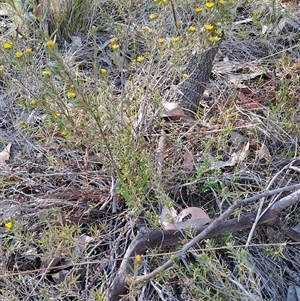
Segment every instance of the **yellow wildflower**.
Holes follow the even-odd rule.
[[[164,43],[164,39],[163,38],[159,38],[158,41],[159,44],[163,44]]]
[[[209,31],[213,29],[214,27],[214,26],[210,24],[206,24],[205,23],[204,28]]]
[[[117,44],[118,44],[118,43],[117,39],[113,38],[111,38],[110,42],[112,45]]]
[[[167,4],[167,0],[162,0],[160,1],[164,4]]]
[[[148,28],[146,26],[142,26],[142,28],[141,28],[143,32],[146,32]]]
[[[50,76],[51,74],[51,72],[47,70],[46,70],[41,73],[45,76]]]
[[[150,20],[154,20],[156,16],[154,15],[156,14],[150,14],[149,17]]]
[[[54,112],[52,116],[53,116],[54,119],[56,119],[60,117],[60,113],[58,112]]]
[[[220,39],[220,37],[216,36],[211,36],[210,38],[209,36],[209,41],[212,42],[218,42]]]
[[[152,34],[153,32],[152,28],[151,30],[150,28],[148,31],[149,34]]]
[[[222,5],[226,4],[225,3],[225,1],[223,0],[219,0],[219,3]]]
[[[222,35],[222,32],[219,30],[217,29],[214,31],[216,35]]]
[[[30,48],[28,48],[24,51],[26,55],[31,55],[32,53],[32,49]]]
[[[172,37],[171,40],[173,42],[178,42],[180,39],[180,37]]]
[[[97,31],[97,27],[93,25],[91,28],[92,33],[94,33],[94,35]]]
[[[37,103],[36,99],[31,99],[31,101],[30,101],[32,105],[35,105]]]
[[[23,55],[23,53],[19,51],[15,53],[16,58],[21,58]]]
[[[144,61],[145,59],[145,57],[143,56],[138,56],[137,58],[137,62],[141,62],[140,63]]]
[[[114,44],[110,47],[114,50],[117,50],[119,47],[119,45],[115,44]]]
[[[183,76],[184,79],[186,79],[190,76],[188,74],[184,73]]]
[[[107,78],[108,76],[108,71],[105,69],[103,68],[100,70],[103,77]]]
[[[197,7],[196,9],[195,7],[195,12],[199,14],[200,13],[202,12],[203,8],[199,7]]]
[[[12,49],[13,45],[13,42],[12,41],[8,41],[4,43],[3,46],[4,49],[8,50]]]
[[[5,222],[5,226],[7,229],[12,230],[13,226],[14,226],[12,221],[7,221],[9,222]]]
[[[177,20],[177,27],[181,27],[183,23],[180,19],[178,22]]]
[[[195,32],[196,31],[196,27],[192,26],[190,26],[189,29],[190,32]]]
[[[48,40],[46,43],[46,47],[53,51],[55,48],[55,42],[52,40]]]
[[[208,2],[204,5],[209,9],[211,9],[214,5],[214,3],[212,2]]]
[[[135,263],[137,264],[141,263],[141,255],[137,254],[135,257]]]
[[[72,91],[68,91],[67,93],[67,97],[70,99],[75,98],[76,97],[76,93]]]
[[[66,135],[67,137],[67,131],[65,130],[64,129],[61,133],[61,135],[65,137]]]

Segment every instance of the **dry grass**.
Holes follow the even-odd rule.
[[[273,31],[273,24],[282,17],[277,3],[275,16],[272,1],[264,15],[265,3],[258,7],[246,2],[238,4],[237,20],[252,16],[254,21],[232,25],[236,7],[227,1],[224,6],[217,1],[213,10],[204,9],[199,15],[187,1],[156,2],[152,1],[87,1],[64,1],[43,1],[41,7],[35,5],[26,13],[16,2],[6,1],[11,21],[6,20],[9,29],[1,32],[0,64],[1,68],[0,133],[2,148],[12,141],[11,159],[0,166],[1,199],[0,204],[1,237],[0,300],[104,300],[128,246],[138,232],[160,229],[159,214],[163,203],[180,210],[189,206],[201,207],[213,218],[219,215],[235,201],[264,190],[299,183],[299,89],[297,83],[299,75],[299,52],[292,39],[285,45],[282,35]],[[229,234],[197,245],[181,260],[146,284],[136,285],[133,280],[129,294],[129,300],[284,300],[288,290],[299,284],[298,278],[299,246],[290,242],[283,229],[257,227],[249,247],[245,248],[249,230]],[[226,33],[217,61],[239,62],[249,67],[237,70],[236,75],[251,73],[250,67],[264,70],[260,76],[234,84],[216,67],[207,88],[208,96],[201,99],[194,122],[179,122],[161,117],[162,101],[172,96],[173,90],[185,79],[185,67],[192,55],[214,45],[208,38],[218,34],[203,30],[203,24],[211,24]],[[135,275],[153,270],[171,256],[174,248],[161,248],[147,252],[134,271]],[[282,213],[287,226],[299,225],[299,205]],[[167,135],[163,146],[162,169],[158,169],[159,142],[163,132]],[[258,209],[259,203],[235,211],[235,217]],[[265,200],[265,206],[284,196],[279,195]],[[3,47],[8,41],[12,41],[12,50]],[[269,29],[265,35],[260,32],[265,24]],[[187,240],[195,234],[186,232]]]

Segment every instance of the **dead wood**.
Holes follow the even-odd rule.
[[[214,60],[217,53],[220,47],[220,42],[218,45],[211,48],[200,54],[196,54],[191,58],[185,71],[186,74],[188,74],[188,78],[184,82],[179,85],[175,98],[179,105],[183,108],[191,111],[195,113],[197,110],[201,97],[205,90],[205,85],[209,80],[212,70]]]
[[[148,233],[141,234],[134,239],[127,250],[118,272],[112,284],[108,294],[107,301],[115,301],[119,300],[121,296],[127,294],[127,289],[128,279],[132,269],[135,254],[143,254],[149,249],[162,246],[169,246],[178,245],[181,239],[185,239],[185,234],[177,230],[168,230],[166,231],[152,231]],[[217,237],[225,233],[233,233],[242,230],[251,228],[258,212],[250,213],[231,220],[224,220],[228,214],[241,205],[245,205],[257,198],[257,195],[248,199],[235,202],[232,206],[225,211],[222,215],[210,224],[202,226],[196,230],[197,236],[188,243],[178,253],[181,257],[182,250],[185,252],[192,246],[201,240],[211,238]],[[273,204],[258,221],[258,225],[266,224],[272,226],[285,226],[280,220],[280,212],[284,209],[299,202],[300,198],[300,189]],[[300,241],[300,234],[286,226],[286,235],[293,240]],[[134,282],[140,282],[149,280],[156,272],[154,271],[149,275],[138,277]],[[169,261],[164,264],[164,268],[160,267],[160,271],[172,265],[172,261]],[[261,196],[265,194],[271,195],[272,191],[268,191],[259,195]],[[294,185],[294,188],[297,187],[300,185]],[[222,221],[222,216],[225,217]],[[283,190],[289,188],[285,187]]]

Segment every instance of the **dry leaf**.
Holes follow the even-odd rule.
[[[35,123],[36,119],[35,112],[34,109],[29,115],[27,118],[26,122],[29,124],[31,124]]]
[[[268,28],[268,26],[267,25],[263,25],[262,28],[262,33],[263,35],[267,32]]]
[[[270,153],[266,145],[264,144],[262,144],[261,148],[257,151],[256,152],[258,159],[260,160],[264,159],[269,162],[270,161],[270,157],[271,157]]]
[[[189,151],[187,151],[184,155],[184,157],[182,165],[182,169],[190,171],[192,171],[194,166],[194,158],[193,154]]]
[[[198,228],[210,222],[211,220],[207,214],[200,208],[196,207],[189,207],[183,210],[176,216],[176,211],[172,208],[171,210],[164,206],[162,211],[161,218],[161,222],[162,220],[162,216],[164,216],[167,220],[167,222],[163,223],[162,221],[163,228],[166,230],[172,230],[188,228],[189,227],[194,228]],[[171,223],[172,220],[174,220],[174,223]]]
[[[162,104],[163,108],[163,114],[160,116],[165,117],[167,117],[173,120],[178,120],[183,117],[187,117],[183,110],[177,103],[173,102],[166,102]]]
[[[1,153],[0,151],[0,163],[5,163],[5,161],[8,161],[10,157],[10,155],[11,143],[9,143],[4,149]]]
[[[78,36],[71,36],[71,38],[73,46],[75,46],[75,48],[79,48],[83,45],[82,42],[81,38]]]
[[[212,165],[210,168],[210,170],[214,170],[226,167],[230,167],[236,165],[234,164],[239,163],[245,160],[248,154],[250,143],[249,145],[249,140],[242,148],[232,154],[229,160],[225,161],[218,161],[212,164]]]
[[[211,220],[207,214],[200,208],[196,207],[188,207],[180,212],[176,219],[177,222],[175,224],[177,229],[183,229],[188,227],[197,228],[206,224],[210,222]]]
[[[162,210],[160,216],[160,221],[164,229],[167,230],[176,229],[173,224],[177,215],[177,214],[176,210],[172,207],[170,208],[164,205],[162,208]]]

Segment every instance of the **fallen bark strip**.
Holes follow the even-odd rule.
[[[249,204],[262,197],[270,196],[283,191],[290,191],[295,189],[299,189],[273,204],[258,221],[258,225],[267,224],[272,226],[277,225],[281,226],[279,216],[281,211],[286,208],[299,202],[300,198],[300,184],[277,189],[265,192],[247,199],[234,202],[224,213],[208,225],[201,226],[196,230],[199,234],[186,244],[180,250],[175,253],[175,259],[179,258],[183,255],[193,246],[202,240],[215,237],[225,233],[232,233],[241,230],[251,228],[258,212],[247,214],[238,218],[225,221],[236,208]],[[178,245],[181,239],[185,238],[184,233],[177,230],[167,230],[163,231],[154,231],[137,236],[131,243],[126,252],[121,264],[118,272],[108,292],[107,301],[116,301],[120,299],[122,295],[128,293],[126,288],[131,272],[131,268],[134,263],[134,256],[137,254],[144,254],[148,249],[163,246],[167,246]],[[159,273],[172,266],[174,261],[170,260],[147,275],[137,277],[134,281],[137,283],[148,281]],[[288,229],[285,234],[290,236],[294,240],[300,241],[299,236],[292,229]]]

